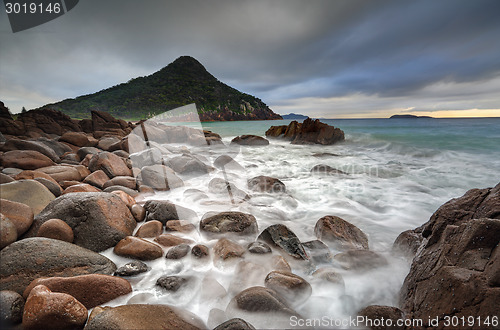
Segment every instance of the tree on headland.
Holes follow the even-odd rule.
[[[25,107],[23,105],[21,113],[26,113],[27,111]]]

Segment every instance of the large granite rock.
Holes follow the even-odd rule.
[[[33,289],[26,302],[24,310],[22,323],[23,329],[40,329],[48,327],[55,329],[78,329],[83,327],[87,319],[88,311],[83,304],[69,294],[53,292],[43,285],[39,285]]]
[[[175,307],[167,305],[148,305],[137,304],[133,305],[125,305],[114,307],[97,307],[90,316],[87,324],[84,329],[86,330],[119,329],[132,329],[141,330],[160,329],[171,330],[184,329],[188,330],[195,329],[206,329],[205,324],[196,316],[188,311],[179,309]]]
[[[498,246],[500,234],[500,184],[494,188],[469,190],[464,196],[451,200],[439,208],[423,226],[414,233],[422,236],[423,240],[412,263],[410,271],[404,282],[400,295],[400,305],[408,318],[424,320],[424,328],[429,326],[429,319],[439,318],[440,322],[437,328],[443,328],[445,317],[463,317],[473,316],[482,320],[499,314],[498,299],[500,292],[500,250]]]
[[[84,248],[63,241],[45,238],[34,237],[20,240],[11,244],[0,252],[0,290],[11,290],[22,294],[28,285],[36,278],[57,276],[64,277],[96,273],[111,275],[116,269],[116,265],[109,259],[99,254]]]
[[[291,141],[292,144],[315,144],[330,145],[344,140],[344,132],[339,129],[321,122],[318,119],[314,120],[308,118],[301,124],[295,121],[291,122],[288,126],[273,126],[266,131],[266,136],[277,137],[283,137]]]
[[[283,182],[276,178],[271,177],[267,176],[257,176],[247,181],[248,187],[251,190],[260,192],[275,193],[286,193],[286,188]]]
[[[50,219],[61,219],[67,223],[73,230],[74,236],[74,244],[90,249],[90,250],[98,252],[114,246],[122,239],[127,236],[131,235],[136,225],[136,222],[127,206],[119,197],[114,194],[101,192],[84,192],[80,193],[72,193],[63,195],[51,202],[40,214],[36,216],[32,226],[26,235],[28,237],[35,236],[42,224]]]

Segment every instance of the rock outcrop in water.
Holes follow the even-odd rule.
[[[265,135],[269,137],[282,137],[291,141],[292,144],[316,144],[329,145],[345,140],[344,132],[340,129],[321,122],[317,119],[313,120],[309,118],[302,123],[298,123],[297,121],[292,121],[288,126],[284,125],[280,126],[273,126],[266,131]]]
[[[465,318],[472,316],[477,320],[485,320],[499,314],[500,260],[500,249],[498,245],[500,234],[500,184],[493,188],[469,190],[464,196],[451,200],[439,208],[427,223],[413,231],[414,240],[405,240],[411,243],[422,240],[400,293],[400,304],[407,318],[422,319],[425,327],[429,327],[429,320],[439,319],[438,329],[444,328],[445,319],[450,317]],[[475,322],[475,326],[486,326],[486,324]],[[398,239],[399,243],[406,241]],[[409,237],[405,231],[404,236]]]

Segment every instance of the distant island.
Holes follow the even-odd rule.
[[[304,120],[308,118],[309,117],[301,114],[289,113],[291,114],[283,115],[282,114],[282,118],[285,119],[300,120]]]
[[[113,87],[105,89],[95,93],[46,105],[34,110],[47,109],[58,110],[73,118],[80,119],[90,118],[92,110],[107,112],[115,117],[130,120],[136,120],[145,119],[185,105],[195,103],[201,121],[261,120],[282,119],[280,115],[273,112],[263,101],[256,97],[239,91],[223,83],[207,71],[203,65],[191,56],[181,56],[164,68],[148,76],[135,78]]]
[[[419,116],[407,114],[403,114],[405,115],[393,115],[389,118],[392,119],[407,119],[424,118],[434,118],[430,116]]]

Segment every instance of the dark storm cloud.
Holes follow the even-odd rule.
[[[307,97],[328,98],[359,94],[393,98],[416,95],[429,86],[443,82],[456,84],[479,81],[484,82],[500,75],[500,2],[493,0],[461,1],[457,0],[405,2],[401,1],[306,1],[280,0],[260,1],[136,1],[130,0],[110,1],[82,0],[71,12],[51,22],[34,29],[12,34],[4,13],[0,15],[0,90],[5,103],[22,104],[23,94],[32,107],[46,103],[97,91],[137,76],[150,74],[182,55],[190,55],[202,62],[209,71],[221,80],[243,91],[255,94],[271,105]],[[448,90],[442,95],[445,99],[452,92]]]

